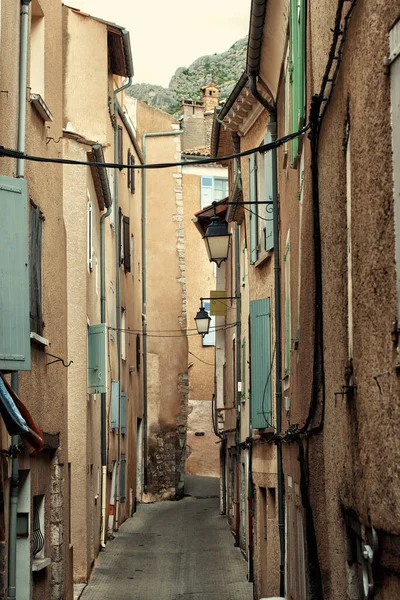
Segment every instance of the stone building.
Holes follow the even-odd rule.
[[[398,329],[397,251],[398,173],[399,82],[398,53],[400,12],[398,2],[366,2],[312,3],[295,0],[281,3],[252,0],[246,71],[214,122],[212,157],[253,148],[291,133],[298,133],[275,150],[256,152],[230,168],[230,197],[234,197],[236,172],[241,174],[244,204],[222,214],[228,223],[235,219],[246,233],[237,235],[238,225],[230,225],[236,249],[248,249],[244,261],[232,248],[224,277],[234,270],[249,288],[241,294],[242,336],[247,325],[246,308],[249,304],[250,353],[242,363],[232,335],[225,341],[226,369],[216,366],[217,388],[224,390],[222,408],[236,406],[236,418],[229,411],[219,429],[229,453],[223,463],[227,484],[227,512],[241,546],[246,537],[250,576],[254,576],[255,598],[276,593],[294,600],[372,597],[389,600],[399,595],[400,573],[397,559],[399,508],[398,445],[396,441],[399,399],[397,375]],[[259,328],[252,329],[252,316],[258,318],[255,302],[270,297],[259,316],[270,314],[271,341],[266,355]],[[246,390],[246,372],[249,383],[250,422],[244,405],[238,413],[235,383]],[[258,381],[272,382],[271,396],[262,394],[260,414],[266,427],[257,419]],[[244,481],[254,509],[245,516],[246,534],[242,532],[244,509],[240,510]],[[272,198],[272,248],[267,250],[268,217],[261,202]],[[250,435],[244,440],[244,425],[250,423]],[[241,464],[250,463],[247,480]],[[308,134],[298,134],[310,120]]]
[[[182,152],[196,148],[208,148],[210,145],[210,139],[214,113],[214,108],[218,105],[219,97],[219,90],[213,82],[201,87],[202,101],[186,100],[181,101],[181,114],[184,125],[184,132],[182,138]]]
[[[74,582],[87,582],[95,558],[108,539],[135,510],[136,501],[141,499],[142,407],[141,344],[141,177],[136,169],[125,170],[69,165],[64,167],[64,217],[67,234],[68,316],[68,336],[69,352],[74,361],[68,370],[69,426],[69,459],[71,466],[71,532],[74,551]],[[63,130],[64,156],[75,160],[139,165],[143,160],[135,132],[124,107],[124,87],[132,81],[133,67],[128,33],[124,28],[64,6],[64,107]],[[76,94],[77,89],[85,89],[85,94]]]
[[[1,248],[0,337],[0,369],[15,391],[1,387],[1,468],[0,539],[1,559],[0,596],[28,600],[72,598],[72,551],[70,535],[70,477],[68,458],[67,366],[70,360],[67,338],[67,296],[66,235],[63,217],[63,175],[61,165],[2,158],[0,193],[1,210],[0,229]],[[53,49],[62,47],[62,2],[39,0],[16,2],[4,0],[1,9],[0,65],[2,85],[0,98],[2,146],[38,156],[62,158],[62,146],[58,142],[62,136],[63,114],[62,55]],[[16,428],[10,412],[11,403],[15,405],[23,420]]]

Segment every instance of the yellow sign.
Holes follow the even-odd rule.
[[[217,290],[213,291],[210,291],[210,316],[227,316],[227,309],[228,305],[226,299],[227,293],[223,290]]]

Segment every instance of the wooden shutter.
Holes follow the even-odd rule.
[[[121,434],[125,435],[126,433],[126,420],[127,400],[127,396],[126,392],[121,392]]]
[[[137,372],[139,372],[140,368],[140,359],[141,355],[140,342],[140,336],[141,335],[137,334],[136,339],[136,362]]]
[[[257,197],[257,173],[256,158],[253,153],[249,158],[249,199],[250,203],[249,207],[250,213],[250,264],[254,264],[258,258],[258,232],[257,209],[256,201]]]
[[[252,427],[256,429],[270,427],[272,422],[272,377],[271,344],[270,305],[270,299],[266,298],[250,302],[250,354],[251,376],[250,403],[251,419]]]
[[[124,260],[123,253],[124,249],[123,232],[123,219],[122,210],[119,206],[118,224],[119,230],[119,265],[123,264]]]
[[[106,380],[107,371],[106,370],[106,326],[105,322],[100,324],[90,325],[88,328],[88,394],[101,393],[106,393],[107,389]]]
[[[135,192],[135,172],[134,168],[132,168],[130,170],[131,175],[130,176],[130,190],[133,195]],[[135,166],[135,158],[132,154],[130,158],[130,163],[132,166],[133,167]]]
[[[131,170],[129,167],[127,170],[127,185],[129,190],[131,190]],[[131,165],[131,153],[130,149],[128,149],[127,156],[127,164],[130,165]]]
[[[122,126],[118,125],[118,160],[119,164],[123,164],[123,131]]]
[[[118,429],[119,425],[119,381],[113,379],[111,389],[111,429]]]
[[[273,170],[273,162],[272,158],[273,154],[272,151],[264,152],[265,188],[265,197],[266,201],[273,202],[276,193],[275,186],[275,180]],[[273,204],[269,205],[266,205],[266,209],[264,212],[266,220],[265,223],[265,250],[268,252],[274,248],[274,219]],[[272,136],[268,132],[264,139],[264,144],[272,143]]]
[[[291,131],[294,132],[298,130],[304,125],[305,111],[305,61],[306,57],[305,38],[305,19],[306,15],[305,4],[305,0],[291,0],[290,13],[290,34],[291,68],[292,72],[291,83]],[[295,166],[295,162],[299,151],[299,139],[295,138],[291,143],[292,153],[292,166]]]
[[[120,502],[121,504],[125,503],[126,499],[126,456],[125,454],[121,454],[120,469]]]
[[[131,268],[130,245],[130,220],[128,216],[123,216],[123,245],[124,255],[123,259],[125,272],[130,272]]]
[[[28,241],[27,182],[22,179],[0,176],[0,308],[0,370],[30,370],[31,366],[30,355],[29,277]]]
[[[41,267],[42,257],[42,225],[43,217],[38,206],[31,201],[30,208],[30,315],[31,331],[42,335],[42,271]]]

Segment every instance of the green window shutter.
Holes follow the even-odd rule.
[[[271,349],[270,298],[250,301],[250,351],[251,379],[250,402],[251,422],[254,429],[269,427],[272,421],[272,374]]]
[[[249,197],[250,203],[255,203],[249,205],[250,213],[250,264],[254,264],[258,258],[258,231],[257,208],[256,202],[257,196],[257,170],[255,153],[249,156]]]
[[[120,469],[120,501],[121,503],[125,503],[126,499],[126,456],[125,454],[121,454]]]
[[[112,380],[111,391],[111,429],[119,429],[119,380]]]
[[[31,370],[30,349],[29,280],[27,194],[27,185],[26,180],[0,176],[0,333],[0,370]]]
[[[105,322],[100,324],[92,325],[88,326],[88,394],[101,393],[105,393],[107,389],[106,380],[106,326]]]
[[[305,41],[306,11],[305,0],[291,0],[290,11],[290,39],[291,61],[292,76],[291,81],[291,131],[294,132],[301,128],[304,124],[305,116],[305,68],[306,54]],[[292,156],[292,166],[295,166],[295,161],[297,157],[299,149],[299,141],[297,137],[291,142]]]
[[[126,392],[121,392],[121,433],[125,435],[126,433],[126,421],[127,401],[127,396]]]
[[[265,185],[266,187],[266,201],[273,201],[276,193],[275,186],[275,180],[273,170],[272,152],[264,152]],[[265,250],[270,252],[274,247],[274,216],[273,205],[266,205],[265,218],[267,219],[265,223]],[[264,144],[272,143],[272,137],[269,132],[264,139]]]

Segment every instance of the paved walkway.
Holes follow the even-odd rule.
[[[139,505],[136,514],[122,525],[116,538],[108,543],[105,550],[99,556],[92,576],[80,599],[82,600],[252,600],[252,585],[246,582],[247,565],[239,549],[234,547],[234,542],[225,517],[219,514],[218,479],[191,477],[186,480],[185,493],[190,495],[182,500]]]

